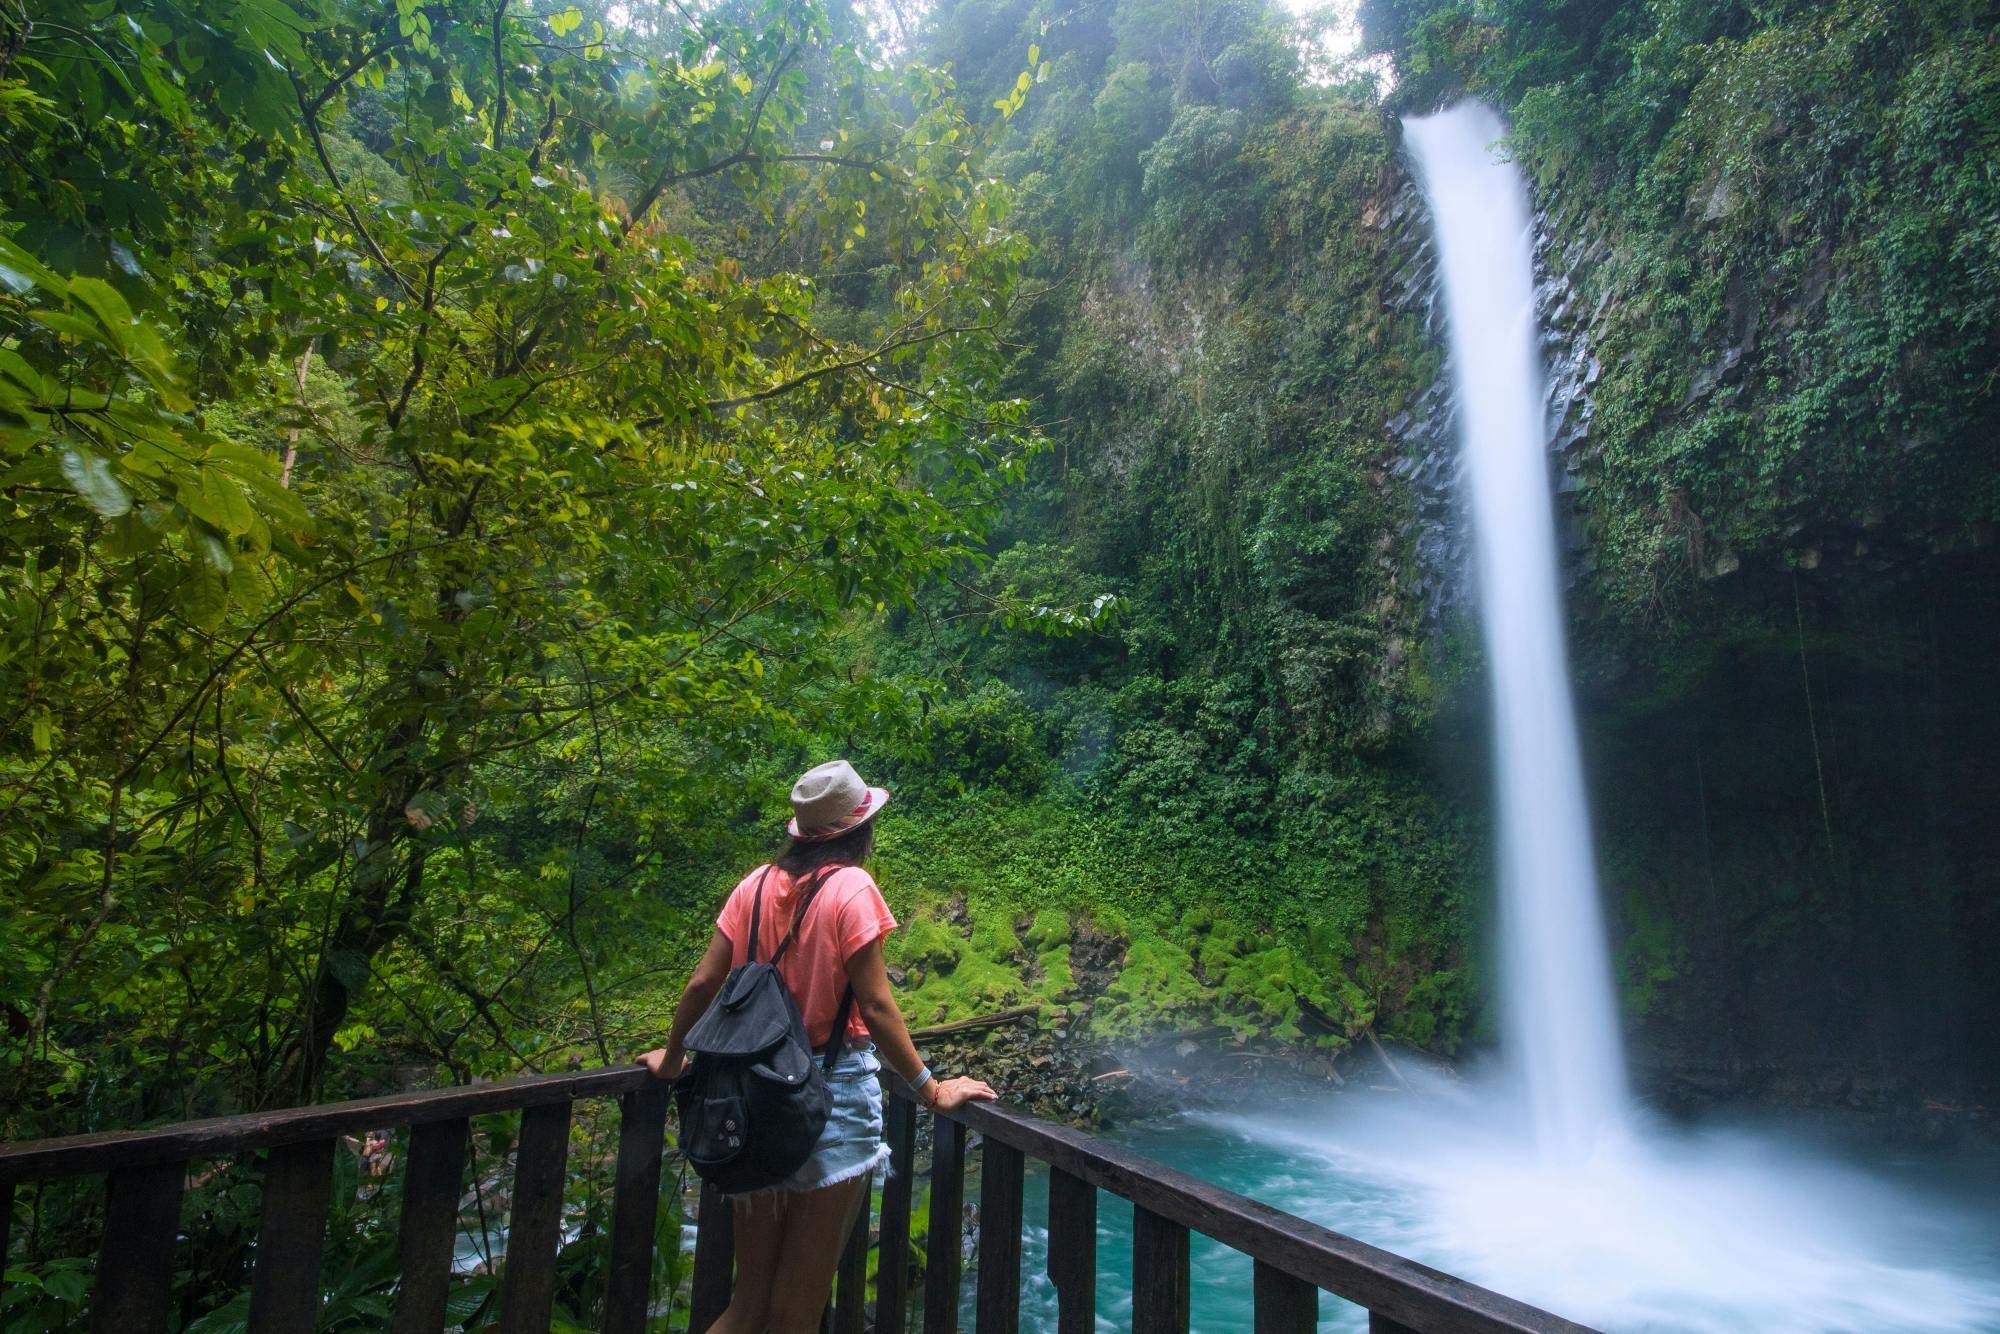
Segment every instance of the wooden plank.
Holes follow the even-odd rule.
[[[285,1334],[312,1329],[317,1322],[321,1298],[320,1269],[331,1189],[334,1141],[327,1139],[282,1146],[271,1150],[264,1170],[262,1210],[257,1243],[248,1326],[250,1334]]]
[[[978,1267],[975,1310],[977,1334],[1017,1334],[1019,1321],[1020,1279],[1023,1215],[1024,1158],[1019,1149],[991,1139],[982,1148]]]
[[[1420,1334],[1417,1330],[1380,1313],[1372,1311],[1369,1316],[1369,1334]]]
[[[1256,1261],[1253,1271],[1254,1334],[1315,1334],[1318,1328],[1319,1292],[1315,1287],[1262,1261]]]
[[[914,1166],[915,1106],[907,1098],[889,1097],[885,1107],[885,1137],[890,1149],[889,1174],[883,1185],[878,1234],[875,1334],[905,1334],[908,1280],[909,1232]]]
[[[697,1233],[691,1295],[690,1334],[703,1334],[729,1305],[733,1289],[734,1205],[711,1185],[703,1183],[698,1206]]]
[[[658,1082],[639,1064],[587,1071],[528,1076],[518,1079],[182,1123],[140,1131],[121,1131],[0,1145],[0,1182],[20,1182],[101,1173],[125,1168],[261,1150],[285,1143],[338,1138],[342,1135],[588,1098],[620,1095]]]
[[[167,1163],[112,1173],[107,1184],[106,1219],[97,1269],[97,1283],[90,1309],[91,1334],[164,1334],[168,1327],[169,1301],[186,1168],[184,1163]]]
[[[393,1334],[440,1334],[444,1323],[451,1264],[455,1252],[469,1123],[463,1119],[418,1124],[410,1133],[399,1231],[400,1277],[392,1328]]]
[[[873,1185],[863,1194],[858,1213],[850,1230],[838,1270],[836,1291],[832,1311],[832,1334],[863,1334],[866,1327],[866,1285],[869,1242],[869,1201]]]
[[[500,1334],[547,1334],[552,1311],[572,1108],[569,1103],[551,1103],[530,1108],[524,1113],[517,1148],[501,1300]]]
[[[1429,1334],[1595,1334],[1589,1328],[1218,1187],[1073,1128],[1033,1118],[1001,1104],[973,1102],[956,1109],[949,1115],[970,1129],[1064,1170],[1322,1289]]]
[[[1048,1232],[1048,1272],[1057,1294],[1057,1334],[1094,1334],[1096,1322],[1097,1187],[1060,1167],[1050,1169]]]
[[[924,1334],[956,1334],[962,1257],[961,1252],[965,1127],[962,1122],[942,1116],[934,1117],[928,1245],[926,1256],[924,1321]]]
[[[1133,1242],[1133,1334],[1188,1334],[1190,1316],[1190,1233],[1187,1227],[1144,1208],[1135,1206]]]
[[[671,1086],[662,1080],[623,1095],[618,1153],[615,1168],[610,1249],[604,1311],[604,1334],[642,1334],[647,1319],[666,1117]]]

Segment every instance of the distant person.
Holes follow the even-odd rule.
[[[735,1197],[736,1286],[730,1307],[710,1329],[711,1334],[815,1334],[850,1230],[865,1205],[873,1172],[887,1162],[877,1047],[927,1107],[943,1111],[996,1094],[976,1078],[935,1079],[916,1051],[885,971],[882,940],[898,924],[864,865],[873,850],[874,820],[889,800],[888,790],[867,785],[844,759],[819,766],[800,777],[791,792],[790,846],[776,862],[753,870],[735,887],[722,909],[707,950],[683,991],[666,1045],[639,1058],[659,1078],[677,1077],[685,1068],[684,1039],[717,994],[732,968],[748,960],[753,900],[763,886],[759,957],[768,959],[789,928],[800,889],[816,889],[778,970],[797,1001],[810,1042],[820,1053],[834,1040],[844,1047],[829,1075],[833,1110],[806,1164],[776,1188]],[[832,1032],[842,997],[851,985],[854,1006],[842,1033]]]

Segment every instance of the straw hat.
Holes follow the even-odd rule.
[[[787,828],[792,838],[805,842],[825,841],[847,833],[872,819],[891,798],[888,789],[868,786],[847,760],[836,760],[810,769],[796,781],[790,797],[794,815]]]

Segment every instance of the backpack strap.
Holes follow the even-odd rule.
[[[786,934],[772,955],[769,962],[774,965],[778,964],[795,939],[806,915],[821,888],[839,871],[848,868],[836,865],[826,868],[811,882],[800,897],[798,905],[794,911]]]
[[[786,935],[774,952],[770,961],[773,966],[777,965],[793,942],[808,910],[821,888],[845,866],[836,865],[825,868],[804,893],[793,915]],[[850,984],[844,991],[836,1013],[824,1057],[824,1071],[830,1073],[844,1047],[844,1035],[854,1004],[853,988]],[[753,905],[753,943],[755,932],[756,909]],[[761,901],[762,879],[759,880],[759,897]]]
[[[845,1033],[854,1004],[854,993],[851,983],[845,990],[837,1010],[823,1060],[823,1072],[830,1075],[845,1045]]]
[[[761,912],[761,904],[764,885],[775,865],[771,863],[766,865],[760,875],[754,892],[749,937],[746,952],[747,962],[756,962]]]

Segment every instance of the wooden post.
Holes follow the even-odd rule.
[[[615,1168],[610,1249],[604,1311],[604,1334],[642,1334],[647,1320],[665,1129],[670,1084],[663,1081],[622,1096],[619,1145]]]
[[[97,1286],[91,1304],[91,1334],[165,1334],[186,1163],[172,1162],[161,1165],[129,1168],[111,1173],[107,1186],[106,1220],[97,1270]]]
[[[560,1234],[572,1105],[561,1101],[529,1108],[524,1112],[518,1142],[501,1299],[500,1334],[547,1334],[551,1317]]]
[[[924,1334],[956,1334],[960,1283],[965,1129],[961,1123],[944,1116],[934,1116],[930,1209],[925,1281]]]
[[[695,1255],[690,1298],[690,1334],[703,1334],[730,1304],[733,1288],[734,1208],[730,1201],[711,1185],[704,1183],[699,1197]]]
[[[1097,1226],[1097,1187],[1061,1168],[1050,1169],[1048,1235],[1048,1272],[1057,1294],[1058,1334],[1095,1334],[1095,1309]]]
[[[1378,1312],[1370,1311],[1369,1316],[1369,1334],[1420,1334],[1415,1329]]]
[[[399,1235],[400,1283],[392,1328],[393,1334],[436,1334],[444,1324],[451,1262],[456,1250],[458,1212],[469,1123],[464,1117],[417,1124],[410,1133]]]
[[[904,1334],[908,1278],[909,1236],[914,1150],[915,1107],[911,1100],[889,1093],[885,1100],[885,1135],[891,1151],[889,1175],[883,1187],[878,1246],[875,1325],[876,1334]]]
[[[334,1140],[318,1139],[272,1148],[265,1167],[262,1206],[248,1323],[249,1334],[279,1334],[312,1329],[317,1321],[321,1297],[320,1270],[326,1218],[330,1199]]]
[[[1173,1222],[1135,1204],[1133,1248],[1133,1334],[1189,1334],[1190,1262],[1189,1228]]]
[[[1258,1259],[1253,1272],[1254,1334],[1314,1334],[1318,1327],[1319,1295],[1318,1288]]]
[[[982,1148],[979,1245],[976,1304],[976,1329],[979,1334],[1017,1334],[1020,1296],[1020,1262],[1023,1216],[1024,1156],[1019,1149],[988,1138]]]
[[[6,1292],[5,1274],[8,1267],[7,1259],[10,1242],[15,1188],[12,1181],[0,1182],[0,1299],[4,1299]]]

